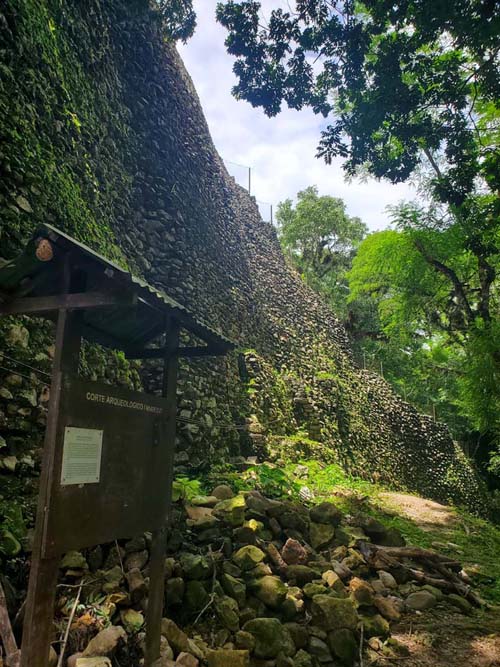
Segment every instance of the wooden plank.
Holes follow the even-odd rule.
[[[115,306],[133,306],[136,302],[136,295],[130,292],[121,293],[113,292],[96,292],[88,292],[68,294],[63,294],[52,296],[26,297],[0,304],[0,314],[4,315],[25,314],[43,314],[61,309],[79,310]]]
[[[223,348],[220,346],[200,346],[198,347],[179,347],[176,353],[178,357],[185,357],[190,358],[195,357],[218,356],[224,355],[231,347]],[[133,350],[128,350],[125,352],[127,359],[156,359],[163,358],[165,354],[165,348],[149,348],[151,349]]]
[[[167,496],[167,513],[164,526],[153,533],[150,561],[150,579],[148,603],[146,621],[146,636],[145,667],[155,667],[160,656],[161,622],[164,602],[165,576],[165,559],[167,539],[167,524],[170,518],[170,512],[173,476],[175,443],[176,417],[176,398],[178,363],[178,358],[177,354],[179,337],[179,324],[175,320],[168,318],[166,326],[166,344],[164,350],[164,362],[162,395],[165,399],[166,410],[164,424],[164,432],[159,445],[167,448],[169,461],[168,472],[168,477],[165,481],[165,488]]]
[[[7,606],[6,599],[3,588],[0,581],[0,637],[5,653],[7,667],[19,667],[20,661],[20,652],[18,649],[10,621]]]
[[[56,331],[55,354],[52,372],[51,393],[45,438],[36,521],[28,590],[24,620],[21,653],[21,667],[48,667],[50,644],[52,638],[53,618],[59,558],[43,558],[43,546],[45,538],[47,512],[50,502],[50,496],[53,480],[56,439],[59,417],[61,391],[64,373],[77,373],[81,338],[79,330],[80,313],[71,312],[66,309],[60,309],[58,316]],[[62,289],[67,293],[71,284],[70,256],[68,256],[64,269]]]
[[[51,558],[70,550],[93,546],[122,538],[128,538],[163,527],[167,507],[164,491],[169,462],[166,448],[156,446],[163,434],[163,424],[166,407],[164,398],[70,376],[66,376],[62,387],[61,406],[54,463],[55,470],[50,507],[47,514],[47,535],[44,545],[43,557]],[[60,484],[61,478],[66,427],[79,427],[103,432],[98,483]]]

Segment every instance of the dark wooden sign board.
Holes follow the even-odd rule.
[[[160,529],[165,520],[167,497],[166,482],[171,462],[170,443],[166,442],[165,399],[97,383],[83,382],[67,376],[63,381],[61,400],[56,436],[54,471],[50,493],[42,551],[44,557],[49,558],[73,549],[79,549]]]
[[[29,585],[24,618],[20,665],[24,667],[47,667],[51,640],[55,594],[60,557],[67,550],[83,548],[152,531],[149,571],[150,583],[146,619],[146,644],[145,667],[155,667],[160,655],[160,630],[164,599],[164,575],[168,512],[171,497],[175,435],[177,368],[179,356],[193,357],[224,354],[234,346],[226,339],[195,319],[179,304],[54,228],[44,225],[38,230],[22,256],[0,269],[0,315],[23,314],[56,317],[56,342]],[[82,337],[124,352],[130,358],[155,358],[163,360],[163,379],[161,396],[154,396],[77,378]],[[205,346],[179,348],[179,332],[183,327],[205,342]],[[146,343],[164,334],[164,347],[147,349]],[[12,664],[18,664],[19,656],[12,651]]]

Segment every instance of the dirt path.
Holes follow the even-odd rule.
[[[500,667],[500,608],[483,613],[479,611],[469,618],[457,613],[447,613],[437,609],[433,613],[427,612],[424,616],[407,619],[393,627],[393,636],[408,649],[409,655],[394,660],[386,659],[381,660],[379,665],[403,665],[407,667]]]
[[[378,657],[370,665],[416,667],[500,667],[500,607],[489,608],[483,611],[474,611],[470,617],[454,612],[447,606],[440,605],[420,615],[407,616],[399,623],[391,627],[392,634],[408,651],[408,655],[401,655],[397,658]],[[389,511],[408,519],[423,530],[445,541],[458,529],[464,529],[463,522],[454,508],[409,494],[393,492],[383,492],[379,496],[382,506]]]
[[[385,492],[380,494],[380,498],[387,507],[397,510],[398,514],[404,516],[414,522],[424,530],[434,530],[442,528],[453,528],[458,522],[458,518],[456,512],[452,507],[440,504],[440,503],[409,494],[394,492]]]

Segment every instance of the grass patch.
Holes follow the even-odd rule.
[[[417,510],[414,517],[407,516],[404,505],[399,500],[400,494],[392,494],[390,489],[348,475],[337,465],[323,466],[316,461],[303,461],[302,465],[307,466],[308,474],[301,477],[301,484],[309,489],[318,501],[327,500],[334,502],[343,511],[354,515],[358,513],[371,515],[389,527],[395,527],[402,533],[409,544],[433,549],[433,544],[438,543],[437,550],[461,561],[468,572],[474,575],[474,581],[481,595],[490,602],[500,605],[500,528],[488,521],[474,516],[459,508],[449,508],[449,520],[442,525],[434,524],[423,510],[420,518]],[[287,466],[287,471],[293,478],[296,465]],[[408,494],[408,498],[420,498],[414,494]]]
[[[262,463],[242,471],[237,471],[230,465],[215,466],[203,483],[204,491],[209,492],[216,484],[227,483],[237,491],[256,489],[269,497],[277,498],[306,499],[305,502],[317,503],[327,500],[332,502],[347,515],[371,515],[388,527],[394,527],[400,531],[409,545],[432,548],[459,561],[473,578],[475,587],[483,598],[492,604],[500,604],[500,527],[474,516],[462,509],[428,501],[414,494],[400,493],[386,487],[346,474],[338,464],[325,465],[315,460],[304,460],[299,463],[289,463],[283,468],[271,463]]]

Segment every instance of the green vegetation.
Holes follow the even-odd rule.
[[[215,467],[201,483],[207,492],[214,484],[227,483],[237,491],[257,489],[269,497],[279,499],[292,499],[317,503],[327,500],[333,502],[344,512],[353,516],[371,516],[380,521],[388,528],[397,528],[409,544],[437,550],[463,563],[466,570],[475,580],[483,597],[488,601],[496,604],[500,603],[500,562],[496,556],[500,549],[500,528],[486,520],[474,516],[460,508],[438,506],[434,516],[432,510],[435,505],[431,503],[429,510],[420,497],[413,494],[401,496],[385,486],[368,482],[360,478],[346,474],[338,464],[325,465],[314,459],[279,466],[267,462],[256,466],[252,466],[243,472],[237,472],[230,466]],[[416,508],[412,515],[406,513],[406,507],[413,500]]]
[[[191,37],[196,27],[196,15],[193,9],[192,0],[157,0],[158,5],[164,29],[169,38],[175,41],[178,40],[185,42]]]
[[[8,557],[17,556],[21,550],[21,541],[26,535],[26,528],[21,507],[17,504],[11,502],[7,502],[0,497],[0,555]]]
[[[358,315],[357,327],[359,335],[369,328],[379,332],[378,338],[360,346],[365,353],[374,354],[383,362],[386,375],[399,389],[402,394],[423,410],[431,401],[438,416],[447,422],[461,441],[475,441],[474,457],[485,468],[500,439],[500,368],[498,354],[500,348],[499,309],[496,281],[486,285],[482,279],[482,266],[486,261],[496,276],[500,262],[496,243],[487,239],[500,233],[493,222],[485,221],[486,231],[481,235],[477,225],[470,233],[457,222],[441,229],[435,223],[434,216],[409,206],[401,206],[396,212],[399,229],[372,234],[361,245],[349,276],[350,291],[349,300]],[[491,253],[484,259],[480,253],[487,253]],[[411,214],[413,223],[406,222]],[[371,310],[365,307],[370,301]]]
[[[228,30],[227,51],[237,58],[233,69],[239,81],[233,91],[235,96],[263,109],[270,116],[278,114],[283,103],[294,109],[310,107],[315,113],[330,118],[330,123],[323,132],[318,154],[329,162],[338,156],[343,159],[346,172],[354,176],[361,169],[377,177],[385,177],[394,182],[406,180],[424,162],[434,169],[432,193],[440,201],[460,207],[476,189],[475,179],[480,176],[494,193],[499,176],[499,154],[496,148],[500,75],[497,56],[500,13],[497,5],[477,0],[434,2],[430,0],[414,3],[406,1],[297,0],[285,9],[274,9],[266,16],[261,13],[261,3],[254,0],[228,1],[217,4],[217,19]]]
[[[202,485],[199,480],[189,478],[184,476],[180,476],[173,481],[172,492],[172,501],[175,502],[182,499],[189,501],[194,497],[201,494]]]
[[[319,196],[317,187],[311,186],[297,194],[297,203],[295,207],[289,198],[278,205],[276,217],[279,236],[283,251],[308,284],[325,297],[339,316],[344,314],[348,289],[346,276],[357,246],[367,234],[367,227],[359,218],[347,216],[344,203],[341,199],[328,196]]]
[[[479,0],[411,3],[406,2],[298,0],[288,10],[274,9],[265,21],[259,1],[219,2],[217,18],[228,31],[226,46],[236,60],[234,68],[238,81],[233,93],[274,116],[284,103],[295,109],[306,107],[332,120],[321,137],[318,154],[328,162],[341,157],[348,176],[365,174],[398,182],[412,178],[419,186],[419,203],[402,203],[391,212],[395,228],[362,240],[350,274],[345,273],[363,233],[361,226],[349,225],[342,203],[332,197],[319,197],[313,187],[300,192],[295,210],[288,200],[277,209],[283,247],[309,284],[323,294],[346,323],[364,364],[371,357],[402,394],[421,409],[436,412],[468,447],[493,488],[499,484],[500,428],[500,366],[499,293],[500,201],[499,197],[500,129],[498,42],[499,8]],[[343,243],[346,229],[349,246]]]

